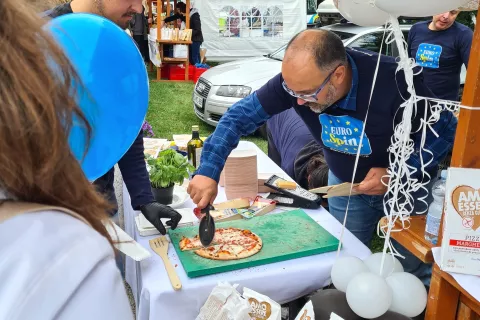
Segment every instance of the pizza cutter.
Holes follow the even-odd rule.
[[[205,216],[201,219],[199,227],[199,237],[201,242],[203,246],[209,246],[213,240],[214,239],[215,231],[215,224],[214,220],[211,216],[210,214],[210,210],[216,210],[213,206],[209,204],[206,208],[202,209],[202,213],[205,213]]]

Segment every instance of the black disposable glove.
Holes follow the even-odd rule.
[[[176,228],[182,217],[178,212],[171,208],[165,205],[163,205],[157,202],[153,202],[141,206],[140,209],[142,213],[146,218],[162,235],[166,235],[166,230],[163,224],[160,219],[164,218],[171,219],[165,223],[173,230]]]

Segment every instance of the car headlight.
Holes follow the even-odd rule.
[[[225,85],[223,86],[219,86],[221,87],[217,90],[216,95],[221,96],[228,97],[243,98],[249,95],[252,89],[251,88],[246,86],[232,85]]]

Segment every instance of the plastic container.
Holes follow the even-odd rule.
[[[185,80],[185,70],[184,66],[172,65],[170,68],[169,80]],[[188,80],[193,80],[194,78],[195,67],[190,65],[189,68],[189,73]]]
[[[203,68],[199,68],[195,67],[194,78],[195,79],[193,79],[195,83],[197,83],[202,74],[208,70],[209,69]]]
[[[447,171],[443,170],[441,173],[441,178],[436,182],[434,184],[432,188],[432,194],[434,199],[429,208],[427,216],[427,220],[425,234],[425,239],[435,245],[436,245],[438,241],[438,237],[443,210],[446,189],[446,185]]]
[[[166,64],[162,64],[161,70],[162,74],[162,78],[165,79],[169,79],[170,77],[170,75],[171,65]]]

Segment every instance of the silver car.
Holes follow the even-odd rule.
[[[223,114],[235,103],[261,87],[270,79],[281,72],[281,65],[285,52],[286,44],[276,51],[265,56],[235,61],[214,67],[205,72],[196,84],[193,94],[193,102],[195,114],[202,120],[215,127]],[[384,33],[384,27],[362,27],[349,23],[326,26],[322,28],[334,32],[341,37],[346,47],[358,47],[370,50],[374,52],[379,52]],[[392,56],[398,56],[398,50],[395,43],[383,43],[382,54]],[[412,25],[400,25],[406,40]],[[461,85],[463,86],[466,75],[466,70],[463,66],[461,77]]]

